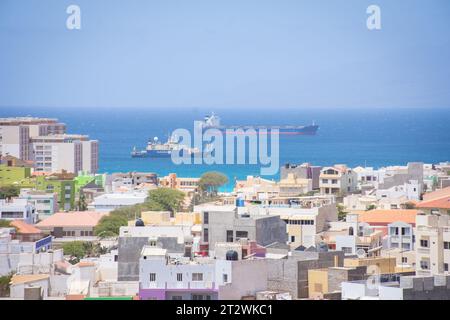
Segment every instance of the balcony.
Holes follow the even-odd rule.
[[[417,253],[424,254],[429,254],[430,252],[430,248],[428,247],[417,247]]]
[[[199,289],[206,290],[210,290],[215,289],[215,283],[211,281],[193,281],[187,282],[177,281],[175,282],[166,282],[165,285],[165,289],[171,290],[175,289],[182,290]]]

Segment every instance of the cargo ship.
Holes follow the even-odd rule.
[[[240,129],[245,131],[249,129],[253,129],[263,134],[275,134],[272,129],[277,129],[279,134],[290,135],[315,135],[319,127],[314,122],[310,125],[300,126],[252,126],[248,125],[234,126],[227,126],[221,125],[221,119],[213,113],[210,115],[206,115],[201,123],[202,129],[205,130],[212,128],[217,129],[225,133],[232,133],[234,134],[236,130]]]
[[[176,136],[172,136],[167,142],[163,143],[159,141],[158,137],[154,137],[153,140],[149,139],[147,146],[144,150],[137,150],[135,146],[130,154],[134,158],[164,158],[171,157],[172,151],[182,152],[189,155],[193,156],[199,153],[198,149],[194,148],[190,148],[186,146],[180,144],[176,141],[178,140]]]

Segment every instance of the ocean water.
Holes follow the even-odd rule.
[[[100,172],[148,171],[163,175],[174,172],[181,176],[199,176],[206,171],[215,170],[220,171],[228,176],[230,183],[225,189],[231,189],[234,179],[241,179],[248,175],[260,175],[260,167],[256,165],[174,165],[170,159],[131,158],[130,153],[133,147],[144,148],[148,139],[157,136],[162,140],[167,139],[168,133],[177,128],[193,129],[193,120],[199,120],[212,111],[221,117],[222,124],[231,125],[298,125],[311,124],[314,120],[320,127],[316,136],[280,136],[280,164],[309,162],[315,165],[332,165],[338,163],[344,163],[350,166],[365,165],[375,167],[390,165],[403,165],[411,161],[419,161],[434,163],[450,160],[450,108],[422,109],[401,108],[395,109],[293,109],[255,110],[209,110],[196,108],[168,109],[123,108],[117,109],[95,108],[0,108],[0,117],[28,115],[46,117],[54,117],[67,124],[69,133],[88,134],[91,138],[100,140]],[[279,178],[278,174],[266,178]]]

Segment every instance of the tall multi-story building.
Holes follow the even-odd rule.
[[[98,142],[94,140],[89,140],[88,136],[82,135],[73,135],[64,134],[60,135],[38,136],[31,138],[33,152],[35,163],[35,171],[40,172],[58,172],[65,170],[76,174],[81,171],[85,172],[94,173],[98,170]]]
[[[39,172],[56,172],[64,170],[75,173],[82,171],[94,173],[98,170],[98,141],[94,140],[89,140],[88,136],[80,135],[72,135],[66,134],[66,125],[55,119],[26,117],[20,118],[0,118],[0,154],[13,156],[23,160],[34,160],[35,170]]]
[[[61,123],[56,119],[44,118],[22,117],[15,118],[0,118],[0,153],[4,155],[8,154],[23,160],[31,160],[32,158],[30,137],[42,135],[59,134],[65,133],[66,129],[65,124]]]
[[[416,255],[416,274],[424,276],[447,273],[449,271],[450,257],[450,221],[448,215],[440,215],[418,214],[416,217],[416,243],[415,247]]]

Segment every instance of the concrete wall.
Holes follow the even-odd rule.
[[[139,281],[139,261],[142,249],[144,245],[148,245],[149,239],[148,237],[119,237],[118,254],[118,281]]]
[[[336,261],[338,267],[343,267],[344,254],[340,251],[334,251],[332,252],[296,252],[287,259],[273,260],[268,260],[268,289],[276,291],[287,291],[291,294],[293,299],[304,298],[308,298],[308,270],[326,268],[335,266]]]
[[[245,296],[255,296],[257,291],[264,291],[268,289],[267,278],[268,271],[267,264],[267,260],[262,259],[260,260],[250,260],[228,261],[223,261],[223,263],[227,263],[231,265],[231,275],[228,280],[231,283],[223,285],[219,287],[219,300],[238,300]],[[216,271],[216,282],[219,283],[221,279],[222,275],[220,271],[220,262],[217,260]]]

